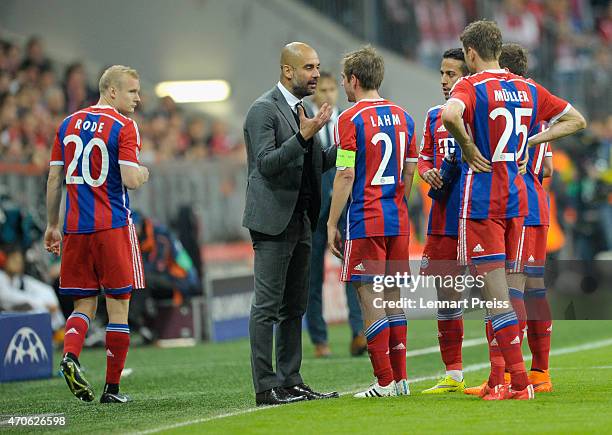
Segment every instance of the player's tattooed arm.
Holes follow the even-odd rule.
[[[45,248],[50,252],[59,255],[62,236],[59,226],[59,213],[61,198],[61,191],[63,179],[62,175],[64,168],[63,166],[51,166],[49,172],[47,183],[47,193],[46,197],[47,207],[47,226],[44,237]]]
[[[459,144],[462,152],[462,160],[466,162],[474,172],[491,172],[491,165],[489,161],[483,157],[476,145],[466,131],[463,121],[462,114],[464,109],[462,105],[455,101],[449,100],[446,105],[442,113],[442,120],[445,127],[448,131]]]

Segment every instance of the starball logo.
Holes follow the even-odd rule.
[[[25,357],[29,357],[29,363],[36,363],[48,360],[48,356],[46,350],[42,341],[36,332],[32,329],[28,327],[22,327],[15,333],[10,342],[5,353],[4,366],[11,364],[15,365],[24,364],[28,361]]]

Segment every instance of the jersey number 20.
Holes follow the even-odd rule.
[[[83,148],[83,141],[79,136],[72,134],[64,138],[63,143],[65,147],[71,143],[75,143],[75,150],[73,158],[68,167],[66,174],[66,184],[81,184],[85,183],[92,187],[97,187],[103,184],[106,180],[109,168],[109,162],[108,151],[105,142],[99,138],[92,138]],[[99,176],[95,179],[92,178],[90,170],[90,156],[94,147],[98,147],[101,155],[101,168]],[[81,154],[83,155],[82,166],[82,176],[71,175],[76,171]]]

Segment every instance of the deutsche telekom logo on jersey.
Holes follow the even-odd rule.
[[[453,138],[439,138],[438,141],[439,153],[445,155],[453,153],[455,153],[455,142]]]
[[[510,91],[503,89],[501,90],[494,90],[494,95],[495,101],[512,102],[530,102],[527,91]]]

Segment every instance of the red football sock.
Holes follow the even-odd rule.
[[[491,389],[497,385],[504,384],[504,376],[505,364],[503,356],[495,339],[493,330],[490,318],[486,317],[485,322],[486,333],[488,344],[491,369],[488,384]]]
[[[527,331],[528,343],[533,356],[532,360],[531,369],[544,371],[549,369],[549,356],[551,344],[552,321],[550,306],[546,297],[546,289],[527,289],[525,303],[529,320],[527,322],[528,327]]]
[[[129,326],[125,324],[111,324],[109,323],[106,329],[106,348],[107,360],[106,383],[109,384],[119,384],[122,370],[123,370],[128,350],[130,341]]]
[[[369,356],[371,361],[374,373],[380,386],[386,386],[394,380],[393,375],[393,371],[390,360],[389,353],[389,323],[386,317],[385,317],[374,322],[365,332]]]
[[[527,325],[527,315],[524,297],[524,293],[519,290],[514,288],[509,288],[510,301],[515,312],[517,317],[519,326],[520,334],[519,336],[521,343],[523,342],[525,329]]]
[[[511,373],[511,383],[514,390],[523,390],[529,383],[522,354],[521,350],[520,331],[516,315],[513,310],[511,312],[500,314],[492,317],[492,324],[494,331],[495,340],[497,341],[499,349],[503,355],[506,369]]]
[[[452,370],[462,370],[462,345],[464,328],[463,323],[463,317],[459,318],[446,320],[438,320],[438,338],[441,356],[447,371]]]
[[[407,321],[404,314],[388,315],[389,329],[389,357],[392,368],[394,381],[399,381],[403,379],[407,379],[406,356],[407,330]]]
[[[86,335],[89,326],[90,320],[88,316],[82,313],[74,311],[67,320],[65,328],[64,345],[63,350],[64,354],[71,353],[79,357],[81,352]]]

